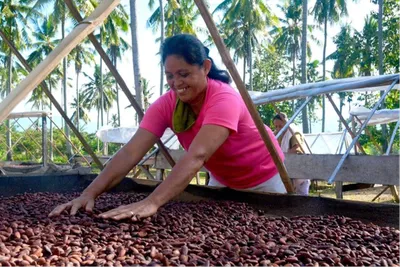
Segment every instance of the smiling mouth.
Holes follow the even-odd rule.
[[[187,90],[186,86],[185,88],[178,89],[176,90],[178,93],[182,93],[186,91]]]

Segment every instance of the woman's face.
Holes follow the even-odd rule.
[[[166,58],[165,63],[165,72],[167,81],[170,88],[174,91],[181,101],[188,103],[192,103],[196,101],[202,94],[206,90],[207,86],[207,78],[206,78],[211,66],[211,62],[209,60],[205,60],[203,66],[193,65],[187,63],[183,57],[178,56],[174,55],[171,55]]]

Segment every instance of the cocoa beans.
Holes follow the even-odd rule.
[[[193,203],[170,202],[159,210],[155,216],[137,222],[104,220],[97,216],[102,212],[146,198],[146,194],[136,193],[110,193],[99,196],[93,214],[78,212],[77,216],[71,216],[66,212],[56,218],[48,218],[49,212],[56,206],[78,196],[78,194],[63,194],[35,193],[0,199],[0,266],[46,266],[50,265],[63,266],[117,266],[138,265],[161,266],[210,266],[214,265],[241,266],[352,266],[360,265],[399,266],[399,230],[387,227],[380,227],[371,223],[367,224],[342,216],[333,216],[270,217],[243,203],[220,201],[212,201]]]

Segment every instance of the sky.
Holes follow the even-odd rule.
[[[146,27],[146,22],[152,13],[148,6],[148,0],[136,0],[138,38],[139,60],[141,75],[149,81],[150,87],[153,87],[153,95],[151,102],[155,100],[159,95],[159,81],[160,71],[159,66],[160,58],[157,54],[159,50],[159,44],[154,41],[159,37],[160,33]],[[371,12],[377,10],[377,6],[368,1],[347,1],[349,17],[341,19],[340,25],[328,25],[328,32],[327,55],[331,54],[336,49],[332,39],[339,31],[342,24],[348,23],[357,30],[361,30],[364,24],[364,17]],[[132,63],[132,51],[127,51],[122,59],[118,64],[118,70],[128,86],[134,92],[133,68]],[[133,108],[125,108],[130,104],[121,90],[120,92],[121,106],[121,127],[131,127],[135,125],[135,113]],[[328,124],[326,128],[327,132],[337,132],[338,126],[337,122],[338,118],[327,100],[327,109],[326,111]],[[322,51],[323,31],[316,30],[313,34],[321,41],[321,45],[311,43],[313,56],[312,59],[322,60]],[[85,128],[86,131],[93,132],[96,130],[97,118],[97,112],[94,110],[90,112],[91,121]],[[210,49],[210,55],[220,68],[226,69],[218,53],[217,49],[214,47]],[[14,112],[27,111],[31,111],[31,104],[20,103],[14,110]],[[279,17],[277,6],[281,1],[275,0],[271,0],[266,2]],[[72,66],[67,70],[70,75],[70,83],[75,86],[75,72]],[[222,0],[209,0],[210,10],[213,10]],[[75,96],[75,87],[73,86],[68,94],[68,101],[72,101]],[[312,125],[313,132],[319,132],[321,128],[320,121]],[[122,0],[121,3],[129,14],[129,0]],[[94,71],[90,66],[87,66],[82,70],[90,75]],[[200,15],[200,19],[196,23],[205,29],[207,28]],[[61,90],[54,93],[57,100],[61,103]],[[331,70],[333,65],[333,61],[327,61],[327,70]],[[349,106],[345,106],[343,115],[347,119]],[[239,60],[237,67],[240,74],[242,74],[242,64]],[[54,116],[56,121],[60,121],[60,115],[55,111]],[[309,11],[314,5],[315,1],[309,1],[308,7]],[[132,39],[129,32],[125,39],[130,43]],[[115,104],[109,115],[117,113]],[[86,82],[81,74],[81,85]],[[312,23],[313,19],[310,14],[308,21]],[[69,110],[67,115],[71,115],[73,111]],[[321,116],[320,111],[317,111],[317,116]],[[99,62],[98,55],[95,61]]]

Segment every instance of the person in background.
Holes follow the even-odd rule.
[[[113,158],[98,176],[82,193],[78,198],[56,207],[48,216],[55,216],[68,209],[73,216],[81,208],[90,212],[93,208],[95,200],[99,195],[117,185],[160,138],[168,127],[173,130],[186,153],[176,164],[166,179],[146,198],[140,201],[119,207],[101,214],[100,217],[118,220],[129,218],[135,220],[155,214],[159,208],[184,190],[201,167],[207,168],[218,183],[233,189],[245,189],[277,193],[287,192],[271,156],[260,135],[241,96],[230,85],[231,79],[226,71],[218,69],[209,55],[209,50],[194,35],[180,34],[166,39],[162,48],[162,61],[170,90],[156,100],[146,112],[138,130],[132,138]],[[266,125],[265,127],[283,161],[284,156],[272,131]]]
[[[295,125],[291,124],[290,127],[291,131],[288,129],[282,134],[279,136],[278,141],[280,145],[283,152],[287,153],[300,154],[304,154],[305,148],[304,141],[304,137],[301,132]],[[302,195],[309,195],[309,188],[311,183],[309,179],[292,179],[294,188],[296,193]],[[280,113],[275,115],[273,119],[273,123],[275,127],[275,135],[277,135],[281,129],[285,126],[287,119],[287,115],[284,113]]]

